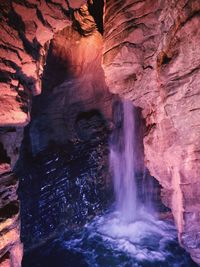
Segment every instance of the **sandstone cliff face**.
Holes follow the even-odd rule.
[[[106,5],[104,44],[104,67],[107,83],[111,92],[119,94],[124,97],[132,100],[135,105],[141,107],[143,115],[146,120],[147,130],[144,140],[145,158],[146,164],[152,175],[158,179],[163,188],[162,197],[165,204],[171,208],[178,228],[180,241],[185,248],[189,251],[196,262],[200,263],[200,253],[199,244],[200,240],[199,209],[200,205],[199,176],[200,159],[199,155],[200,137],[200,92],[199,87],[200,71],[200,2],[195,0],[183,1],[164,1],[160,0],[152,1],[133,1],[129,0],[119,1],[108,0]]]

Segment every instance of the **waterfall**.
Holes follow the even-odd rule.
[[[114,118],[115,128],[112,135],[111,139],[110,152],[110,165],[113,176],[114,187],[116,200],[116,205],[117,211],[121,212],[121,218],[127,222],[135,221],[137,214],[137,194],[135,177],[136,169],[136,160],[134,151],[135,143],[136,138],[135,137],[136,130],[135,123],[134,108],[132,102],[124,99],[121,109],[123,108],[123,111],[117,110],[115,111]],[[120,115],[123,114],[123,117]]]

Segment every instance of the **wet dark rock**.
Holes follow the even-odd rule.
[[[51,240],[49,246],[45,245],[42,246],[25,254],[23,258],[22,265],[22,267],[73,267],[77,266],[78,267],[87,267],[89,266],[85,261],[84,257],[79,252],[71,251],[67,249],[61,244],[59,244],[59,242]]]
[[[38,243],[59,231],[59,227],[66,228],[75,228],[81,226],[90,220],[97,214],[102,212],[107,207],[111,199],[111,189],[108,179],[108,171],[105,159],[108,155],[107,142],[108,138],[106,132],[101,132],[101,136],[88,142],[79,142],[75,144],[70,143],[65,145],[59,146],[54,143],[49,145],[46,149],[38,154],[30,160],[25,162],[23,169],[18,170],[21,178],[19,189],[19,195],[21,207],[21,217],[22,223],[21,234],[25,249]]]

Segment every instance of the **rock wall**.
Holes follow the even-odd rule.
[[[200,237],[199,213],[200,201],[199,178],[200,156],[199,150],[200,140],[200,92],[198,83],[200,79],[200,56],[199,52],[200,34],[200,1],[186,0],[175,1],[159,0],[153,1],[149,0],[143,1],[126,0],[120,1],[107,0],[104,27],[104,57],[103,64],[107,83],[111,92],[116,93],[133,101],[135,105],[142,108],[143,116],[146,120],[147,130],[144,142],[145,163],[152,175],[158,179],[163,188],[162,195],[163,202],[172,209],[179,233],[180,242],[191,254],[194,260],[200,264],[200,251],[199,247]]]
[[[19,236],[20,236],[19,221],[19,204],[16,192],[18,185],[18,180],[12,172],[12,168],[15,162],[18,157],[19,149],[22,139],[22,130],[19,128],[9,127],[5,128],[1,127],[0,130],[0,265],[5,267],[9,266],[20,267],[22,263],[20,263],[22,256],[22,247]]]
[[[12,173],[8,172],[8,173],[1,174],[0,178],[2,183],[0,183],[1,187],[0,193],[2,198],[0,204],[0,232],[1,236],[0,245],[0,262],[1,266],[14,266],[19,267],[22,256],[22,246],[19,240],[20,231],[19,226],[19,218],[18,214],[19,208],[19,204],[16,196],[17,180]]]
[[[69,8],[65,1],[57,1],[49,3],[45,1],[1,1],[1,15],[0,26],[1,44],[0,48],[1,62],[1,108],[0,115],[1,121],[1,125],[25,125],[29,119],[30,103],[30,94],[39,94],[41,91],[41,80],[40,78],[43,71],[40,61],[44,53],[44,44],[53,37],[53,34],[58,31],[71,24],[69,17]]]
[[[53,236],[58,236],[68,229],[78,227],[84,224],[94,216],[105,209],[110,199],[110,188],[108,165],[108,141],[112,111],[112,94],[109,93],[101,64],[102,54],[102,36],[98,31],[95,21],[88,11],[87,6],[83,6],[74,16],[73,27],[67,27],[55,34],[48,47],[42,82],[42,93],[34,98],[32,104],[31,121],[25,131],[19,162],[16,167],[17,174],[20,178],[19,193],[21,212],[21,236],[27,260],[30,250],[35,246],[40,244]],[[23,266],[29,266],[25,263],[23,259]],[[87,17],[87,24],[84,23]]]
[[[12,266],[17,267],[21,266],[22,248],[19,235],[19,222],[18,217],[19,205],[16,192],[18,183],[18,179],[13,175],[12,170],[19,155],[19,150],[23,136],[23,128],[30,120],[30,114],[32,103],[32,95],[37,95],[41,93],[42,81],[45,60],[47,53],[49,41],[52,39],[55,33],[71,25],[75,19],[75,16],[79,16],[76,20],[81,20],[83,10],[79,10],[80,6],[86,3],[86,1],[75,1],[64,1],[60,0],[50,1],[12,1],[0,1],[0,84],[1,88],[0,103],[0,170],[1,199],[0,204],[0,229],[1,233],[0,240],[0,266]],[[92,8],[92,2],[88,5]]]

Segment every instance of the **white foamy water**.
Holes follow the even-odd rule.
[[[137,216],[137,220],[128,223],[121,218],[121,213],[117,212],[113,212],[101,218],[95,222],[97,226],[97,231],[103,238],[105,242],[109,242],[113,247],[113,249],[125,252],[129,254],[134,258],[138,260],[158,261],[165,261],[165,260],[169,254],[169,252],[165,250],[165,246],[170,242],[176,239],[176,230],[174,225],[170,222],[163,221],[157,220],[147,212],[143,210],[138,210]]]
[[[82,230],[69,235],[68,240],[65,239],[63,244],[66,249],[79,253],[83,256],[89,267],[197,267],[197,265],[193,263],[187,253],[179,246],[177,238],[177,232],[172,221],[165,221],[157,220],[147,212],[141,209],[138,209],[137,216],[137,220],[128,223],[123,220],[122,221],[120,212],[112,211],[102,216],[98,216],[92,221],[86,225]]]
[[[176,238],[176,233],[175,228],[172,224],[157,220],[150,214],[151,208],[148,212],[141,208],[140,201],[137,197],[136,179],[135,176],[137,168],[137,161],[135,151],[137,136],[135,109],[131,101],[125,100],[123,102],[123,112],[118,110],[114,117],[115,123],[118,127],[114,130],[110,147],[110,165],[113,177],[116,203],[116,210],[108,215],[100,218],[97,223],[98,227],[97,231],[102,235],[105,242],[109,242],[112,244],[113,248],[131,254],[136,260],[160,261],[164,261],[167,257],[169,253],[164,249],[167,244]],[[150,207],[151,203],[148,203],[148,207]]]
[[[69,238],[64,240],[64,246],[71,251],[74,251],[83,255],[89,267],[190,267],[196,266],[181,247],[179,246],[177,238],[177,232],[172,221],[162,221],[155,218],[151,213],[151,204],[145,207],[140,204],[140,200],[137,198],[137,194],[135,174],[137,169],[136,162],[137,162],[134,149],[136,140],[136,118],[134,114],[134,108],[131,102],[125,100],[123,103],[123,117],[122,110],[117,110],[117,114],[114,119],[116,124],[116,129],[114,130],[110,147],[110,164],[113,175],[113,179],[116,201],[116,208],[101,216],[96,217],[79,232],[70,233]],[[148,202],[152,199],[147,197]]]

